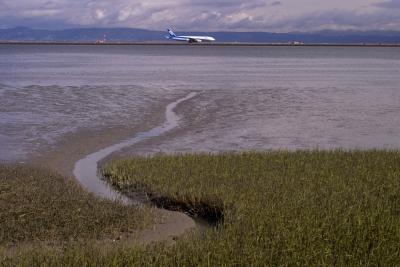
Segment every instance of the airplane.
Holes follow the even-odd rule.
[[[194,43],[207,42],[211,42],[215,41],[215,38],[208,36],[177,36],[172,30],[168,29],[167,30],[169,35],[164,37],[170,40],[181,41],[185,41],[189,43]]]

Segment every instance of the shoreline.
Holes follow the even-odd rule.
[[[400,44],[390,44],[368,43],[302,43],[298,44],[292,43],[263,43],[229,42],[201,43],[190,44],[186,43],[174,42],[158,42],[148,41],[150,42],[143,41],[121,42],[115,42],[97,43],[93,41],[56,41],[52,42],[38,41],[0,41],[0,45],[64,45],[101,46],[181,46],[185,45],[198,46],[204,46],[227,47],[231,46],[234,47],[370,47],[393,48],[400,48]]]
[[[56,172],[73,181],[87,192],[91,193],[99,198],[120,201],[126,205],[139,205],[150,204],[156,216],[162,218],[162,222],[156,224],[145,230],[138,233],[137,243],[145,245],[155,242],[175,242],[176,238],[196,229],[201,231],[205,228],[203,220],[193,218],[186,213],[175,210],[169,210],[158,207],[150,202],[143,203],[143,199],[139,196],[132,198],[113,188],[97,174],[100,168],[106,163],[113,160],[120,150],[128,146],[132,146],[160,135],[178,126],[178,116],[174,111],[175,107],[180,103],[193,97],[197,94],[193,92],[186,96],[169,103],[162,103],[163,108],[156,109],[153,115],[153,128],[148,125],[140,128],[134,127],[135,132],[128,128],[114,129],[111,131],[81,131],[71,136],[60,142],[56,150],[51,149],[47,152],[42,152],[36,159],[32,155],[28,156],[34,159],[27,162],[34,166],[44,167]],[[85,163],[91,163],[87,167]],[[85,181],[86,177],[90,181]]]

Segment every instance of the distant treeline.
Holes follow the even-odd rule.
[[[345,44],[400,44],[400,32],[388,31],[318,31],[320,32],[305,33],[301,32],[281,33],[257,32],[180,32],[177,34],[206,35],[214,36],[220,42],[238,42],[261,43],[312,43],[316,44],[320,43]],[[165,32],[130,28],[80,28],[61,30],[40,30],[23,27],[6,29],[0,29],[0,41],[56,41],[97,41],[95,40],[117,42],[164,41]]]

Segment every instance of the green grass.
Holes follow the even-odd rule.
[[[152,215],[149,210],[123,206],[117,203],[99,199],[85,192],[73,181],[69,181],[55,174],[45,170],[40,170],[22,166],[4,166],[0,167],[0,247],[15,246],[22,243],[26,244],[42,242],[57,243],[95,239],[113,239],[129,235],[153,222]]]
[[[303,151],[210,155],[193,155],[159,156],[148,158],[139,157],[110,164],[104,171],[109,181],[122,191],[144,190],[153,198],[168,197],[172,202],[185,203],[196,211],[208,206],[223,211],[223,222],[215,229],[208,230],[204,236],[193,235],[179,240],[175,246],[160,244],[155,247],[141,248],[120,248],[100,250],[94,246],[69,246],[62,253],[54,252],[32,251],[17,258],[7,259],[6,264],[17,263],[28,266],[36,261],[48,265],[58,265],[161,266],[372,266],[400,266],[400,151],[364,151],[344,152]]]

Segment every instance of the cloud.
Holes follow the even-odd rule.
[[[384,11],[372,13],[361,13],[354,11],[334,9],[325,11],[307,13],[299,16],[291,17],[285,17],[271,21],[262,16],[256,17],[251,20],[243,21],[244,26],[250,28],[261,28],[267,31],[277,31],[281,32],[300,31],[340,30],[398,30],[400,27],[400,17],[398,13],[394,12],[386,12]],[[232,25],[236,27],[240,27],[240,25]]]
[[[45,17],[54,16],[60,13],[60,10],[56,9],[34,9],[30,10],[27,10],[20,13],[27,17]]]
[[[350,1],[340,0],[333,2],[322,2],[318,0],[283,0],[279,1],[269,0],[158,0],[147,1],[129,0],[0,0],[0,25],[39,27],[59,28],[75,26],[82,27],[95,27],[99,26],[112,27],[128,27],[152,29],[163,29],[167,27],[173,27],[178,31],[193,31],[197,30],[208,31],[220,30],[243,31],[310,31],[324,29],[352,29],[356,30],[377,29],[399,29],[400,19],[400,0],[354,0]]]
[[[273,2],[269,5],[272,6],[280,6],[284,4],[280,1],[276,1],[274,2]]]
[[[105,12],[105,11],[100,9],[96,9],[95,12],[95,18],[99,20],[104,19],[106,17]]]
[[[390,8],[400,9],[400,0],[391,0],[387,1],[374,4],[374,6],[382,8],[387,8],[392,9]]]

